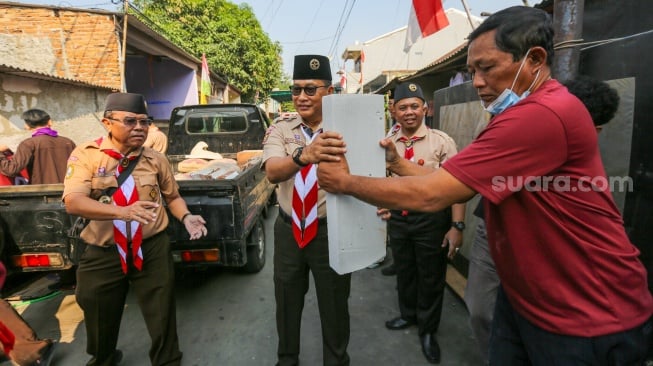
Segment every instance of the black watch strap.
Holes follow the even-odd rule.
[[[303,163],[300,159],[303,149],[303,147],[299,147],[295,149],[292,154],[292,158],[295,163],[296,164],[301,167],[304,167],[308,165],[308,163]]]
[[[466,227],[464,222],[462,221],[453,221],[451,224],[451,226],[460,231],[464,231],[465,227]]]

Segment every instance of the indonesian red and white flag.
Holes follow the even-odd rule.
[[[346,93],[347,87],[347,78],[345,73],[343,69],[343,72],[341,76],[340,83],[341,87],[343,91],[343,93]]]
[[[204,53],[202,55],[201,79],[200,82],[200,104],[207,104],[209,98],[211,94],[211,83],[209,75],[209,71],[208,64]]]
[[[442,0],[412,0],[412,5],[409,16],[405,43],[404,48],[404,52],[408,52],[411,47],[420,37],[424,38],[448,26],[449,22],[443,9]]]

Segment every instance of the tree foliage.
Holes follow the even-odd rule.
[[[145,17],[144,21],[150,21],[163,30],[169,38],[199,58],[204,52],[211,70],[227,76],[229,82],[241,90],[243,101],[263,100],[278,83],[282,76],[281,45],[277,42],[272,42],[267,34],[263,31],[250,6],[246,4],[237,5],[225,0],[135,0],[134,4],[141,12],[135,16]]]

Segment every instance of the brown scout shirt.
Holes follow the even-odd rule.
[[[413,146],[414,158],[414,162],[420,164],[420,159],[424,161],[421,165],[435,169],[439,169],[445,161],[451,158],[458,152],[454,140],[445,133],[439,130],[429,128],[423,123],[415,133],[414,136],[424,136],[424,138],[415,142]],[[397,132],[391,133],[390,137],[395,144],[399,155],[403,158],[406,148],[403,142],[398,141],[400,137],[405,136],[400,128]]]
[[[302,119],[297,115],[286,118],[276,120],[268,129],[263,141],[263,165],[269,159],[275,157],[285,157],[291,154],[297,147],[306,146],[306,139],[301,127]],[[294,184],[294,177],[278,184],[279,188],[278,197],[279,206],[287,215],[292,215],[292,199]],[[326,217],[326,206],[325,191],[319,188],[318,193],[318,218]]]
[[[95,199],[99,198],[100,191],[112,187],[117,187],[117,179],[114,172],[118,164],[117,160],[104,153],[101,149],[115,149],[109,138],[103,138],[100,145],[95,141],[85,143],[74,150],[68,160],[68,166],[64,183],[63,198],[72,193],[81,193]],[[160,204],[156,211],[156,220],[143,226],[143,239],[146,239],[166,229],[169,221],[162,200],[162,196],[170,200],[179,196],[178,187],[167,159],[164,155],[149,148],[144,148],[142,155],[131,174],[134,178],[139,196],[139,200],[156,202]],[[80,236],[86,243],[101,246],[115,245],[112,220],[92,220],[82,232]],[[138,155],[138,150],[129,155]]]

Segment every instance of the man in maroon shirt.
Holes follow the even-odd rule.
[[[642,364],[653,329],[650,318],[653,311],[653,299],[648,291],[645,268],[638,259],[639,251],[629,241],[624,231],[622,218],[613,201],[598,150],[597,137],[590,115],[579,100],[571,95],[564,86],[551,78],[553,27],[546,12],[528,7],[512,7],[494,14],[470,34],[467,63],[484,108],[494,116],[487,127],[472,144],[444,164],[443,168],[431,174],[398,157],[386,139],[388,168],[404,178],[372,178],[349,175],[345,158],[333,156],[330,163],[321,162],[318,172],[320,186],[328,192],[348,194],[380,207],[421,211],[437,211],[454,203],[465,202],[479,192],[486,200],[485,212],[490,248],[502,284],[497,299],[490,345],[489,361],[491,365],[550,364]],[[333,141],[332,153],[345,153],[344,143],[336,132],[323,136]]]
[[[75,147],[75,142],[65,137],[59,136],[57,132],[51,128],[52,122],[48,113],[39,109],[30,109],[21,114],[25,122],[26,129],[32,131],[32,137],[21,142],[11,160],[7,159],[4,154],[0,154],[0,173],[10,177],[17,176],[26,167],[30,184],[46,184],[63,183],[67,167],[67,159]],[[3,144],[0,148],[0,152],[5,152],[10,149]]]

